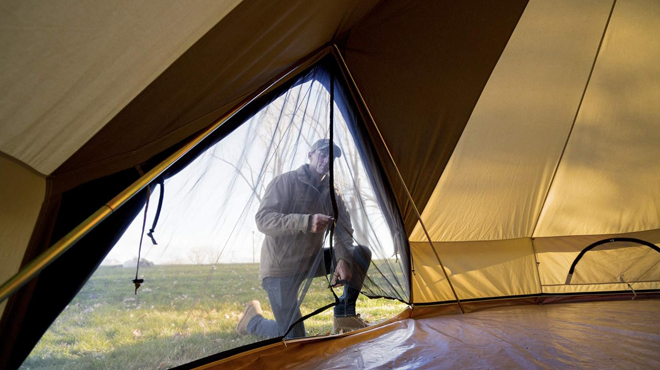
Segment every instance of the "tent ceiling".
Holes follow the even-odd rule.
[[[347,0],[327,2],[253,0],[244,2],[216,25],[186,52],[61,166],[53,173],[63,182],[78,183],[131,167],[180,142],[194,133],[206,127],[232,108],[248,95],[301,59],[347,30],[376,4],[376,0],[359,2]]]
[[[138,2],[127,0],[112,1],[64,1],[52,2],[30,1],[3,1],[0,10],[0,130],[0,150],[32,167],[43,174],[50,174],[95,134],[116,114],[196,41],[238,4],[241,0],[200,0],[185,2],[167,0]]]

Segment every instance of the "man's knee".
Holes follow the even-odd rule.
[[[353,276],[351,280],[351,286],[356,289],[360,290],[366,277],[371,261],[372,253],[368,247],[363,245],[356,245],[353,251],[353,263],[352,270]]]
[[[368,267],[371,261],[372,256],[372,252],[367,246],[361,245],[357,245],[354,250],[353,256],[355,261],[364,269]]]

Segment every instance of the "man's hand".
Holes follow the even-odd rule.
[[[323,233],[326,229],[329,224],[333,221],[333,218],[329,216],[321,214],[313,214],[310,225],[310,233]]]
[[[340,287],[345,284],[337,284],[338,281],[342,280],[346,281],[350,281],[352,277],[352,273],[348,263],[341,259],[340,258],[335,269],[335,273],[331,285],[334,287]]]

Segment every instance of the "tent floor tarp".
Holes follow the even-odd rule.
[[[271,369],[490,369],[498,368],[553,369],[561,368],[640,369],[660,368],[660,298],[641,300],[584,302],[498,307],[461,315],[428,315],[421,318],[404,319],[356,334],[330,340],[306,341],[275,345],[204,366],[204,369],[254,368]]]

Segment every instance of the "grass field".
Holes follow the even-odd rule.
[[[257,277],[258,264],[228,264],[217,266],[201,265],[159,266],[139,269],[146,282],[134,296],[132,282],[134,270],[117,267],[101,267],[59,317],[22,365],[21,369],[63,369],[72,370],[95,369],[166,369],[236,347],[263,340],[252,335],[240,336],[235,331],[238,316],[251,299],[261,300],[265,316],[272,319],[267,297]],[[364,319],[373,323],[382,321],[403,311],[406,305],[392,300],[371,300],[361,296],[357,309]],[[334,301],[324,278],[315,279],[301,309],[305,314]],[[332,309],[305,321],[308,336],[324,335],[332,331]]]

